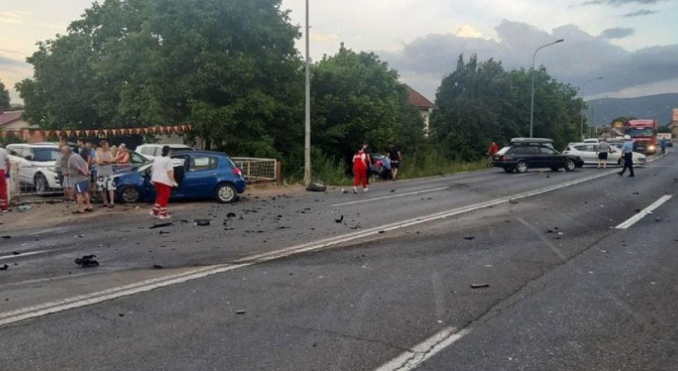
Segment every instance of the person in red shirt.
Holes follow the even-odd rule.
[[[492,142],[490,146],[487,154],[490,156],[494,156],[499,150],[499,148],[496,142]]]
[[[357,194],[357,186],[362,183],[363,191],[366,192],[369,190],[367,186],[367,157],[362,147],[360,147],[357,152],[353,157],[353,167],[354,179],[353,183],[354,189],[354,194]]]

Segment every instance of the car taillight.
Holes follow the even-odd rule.
[[[238,168],[233,168],[232,171],[233,174],[237,176],[242,176],[242,171]]]
[[[507,159],[507,157],[506,156],[502,156],[501,159],[501,161],[506,161]]]

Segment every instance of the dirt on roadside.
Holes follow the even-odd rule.
[[[0,214],[0,235],[10,231],[14,232],[28,229],[52,227],[56,225],[77,223],[78,220],[89,219],[117,213],[148,213],[151,207],[148,203],[125,205],[118,205],[109,213],[103,214],[96,212],[102,207],[94,204],[95,212],[79,215],[72,214],[76,209],[75,203],[56,202],[52,200],[40,203],[38,199],[24,205],[30,210],[20,211],[18,206],[14,205],[9,213]],[[278,186],[274,185],[249,186],[246,191],[241,197],[241,202],[250,202],[262,199],[287,195],[300,195],[307,192],[303,186],[297,185]],[[173,205],[173,209],[178,210],[185,208],[191,208],[192,202],[181,202]]]

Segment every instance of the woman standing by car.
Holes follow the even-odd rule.
[[[154,186],[156,190],[156,200],[150,215],[157,217],[164,220],[171,218],[168,212],[168,202],[172,188],[177,186],[174,176],[172,161],[170,157],[171,153],[171,148],[165,145],[162,149],[162,156],[154,159],[152,167],[152,173],[151,182]]]

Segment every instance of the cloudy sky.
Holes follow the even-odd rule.
[[[493,58],[501,60],[507,68],[529,68],[533,52],[537,47],[562,38],[566,42],[539,51],[536,64],[545,66],[554,77],[576,86],[599,76],[605,77],[586,86],[586,97],[630,97],[678,91],[678,32],[675,25],[678,18],[678,0],[344,0],[311,0],[312,57],[317,60],[325,54],[335,54],[341,42],[355,51],[374,51],[400,72],[402,80],[432,99],[442,77],[453,69],[459,54],[477,54],[482,59]],[[9,86],[33,73],[30,67],[22,61],[35,50],[35,41],[52,38],[58,33],[64,33],[69,22],[79,17],[93,0],[0,0],[0,80]],[[291,10],[292,23],[303,25],[305,0],[282,0],[283,8]],[[13,99],[19,98],[12,90]]]

